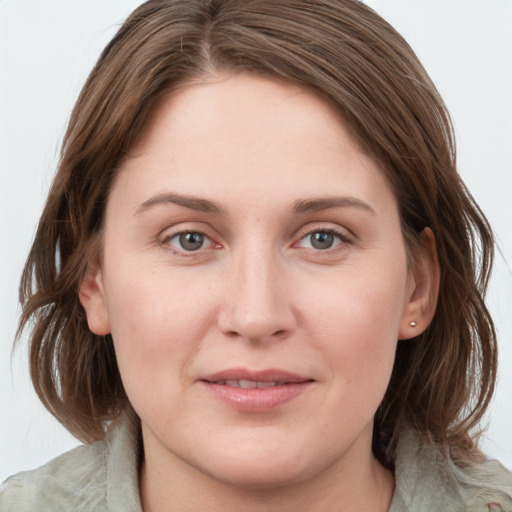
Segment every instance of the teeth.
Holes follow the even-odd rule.
[[[225,385],[232,387],[238,387],[246,389],[263,388],[267,388],[272,387],[278,385],[278,382],[261,382],[246,380],[226,380]]]
[[[257,385],[258,388],[266,388],[273,387],[279,384],[276,382],[258,382]]]
[[[242,379],[238,381],[241,388],[245,388],[249,389],[252,388],[256,388],[258,387],[258,383],[254,381],[246,380],[242,380]]]

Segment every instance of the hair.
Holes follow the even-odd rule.
[[[484,299],[493,257],[494,241],[488,222],[457,174],[453,131],[449,115],[433,83],[407,43],[388,23],[360,1],[352,0],[149,0],[131,14],[101,55],[84,86],[73,110],[63,144],[59,164],[19,286],[23,310],[17,336],[30,324],[30,369],[35,390],[46,407],[72,434],[85,441],[100,440],[122,411],[130,407],[119,373],[111,337],[91,334],[77,292],[89,265],[98,257],[106,202],[117,172],[161,100],[179,87],[217,72],[246,73],[278,78],[316,93],[338,112],[361,147],[377,162],[397,197],[406,247],[413,252],[419,250],[422,229],[430,226],[435,236],[440,269],[440,287],[436,313],[428,329],[412,341],[399,341],[390,384],[375,417],[374,452],[383,464],[393,466],[397,439],[405,430],[417,430],[425,441],[446,448],[446,454],[463,464],[470,462],[475,446],[475,433],[493,393],[497,362],[495,330]]]

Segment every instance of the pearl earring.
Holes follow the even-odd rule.
[[[408,324],[412,327],[416,327],[417,323],[414,321],[412,321]]]

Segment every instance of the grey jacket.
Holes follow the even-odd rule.
[[[142,512],[138,489],[138,428],[132,420],[124,419],[103,441],[81,446],[56,458],[41,468],[12,476],[0,487],[0,512]],[[507,471],[496,461],[490,461],[482,465],[470,475],[461,472],[451,463],[442,462],[435,448],[420,446],[415,435],[411,434],[404,437],[399,444],[396,463],[396,487],[390,512],[484,512],[493,511],[512,512],[512,474]]]

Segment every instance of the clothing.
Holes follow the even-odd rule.
[[[9,478],[0,489],[0,512],[142,512],[138,488],[138,429],[135,421],[125,417],[104,441],[81,446],[58,457],[39,469],[18,474]],[[407,434],[401,440],[398,447],[395,472],[396,486],[390,512],[484,512],[493,511],[512,512],[512,475],[494,460],[481,465],[474,476],[462,473],[450,463],[440,463],[439,453],[432,447],[421,447],[415,434]],[[492,508],[495,503],[500,508]]]

